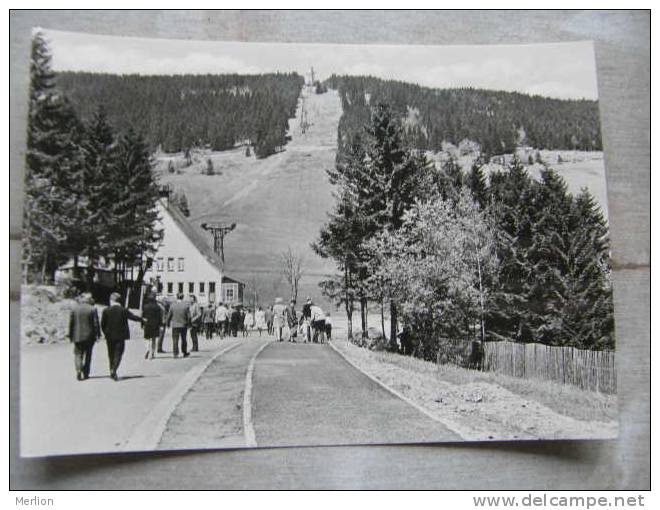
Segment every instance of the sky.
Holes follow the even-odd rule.
[[[127,74],[218,74],[231,73],[248,74],[295,71],[304,75],[313,66],[318,77],[324,79],[333,74],[367,75],[410,82],[435,88],[470,87],[520,92],[564,99],[598,99],[594,52],[592,41],[525,45],[427,46],[417,45],[361,45],[278,43],[256,43],[120,37],[41,29],[51,48],[53,69],[57,71],[82,71]]]

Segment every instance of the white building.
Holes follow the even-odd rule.
[[[238,281],[223,275],[221,261],[201,234],[190,224],[182,213],[173,205],[169,206],[167,199],[161,199],[158,204],[160,223],[159,228],[163,229],[163,239],[155,255],[153,265],[145,272],[145,282],[152,281],[156,283],[159,292],[168,297],[174,297],[178,294],[195,295],[200,303],[214,302],[237,303],[242,302],[244,284]]]

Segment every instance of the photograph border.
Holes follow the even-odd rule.
[[[244,479],[226,478],[227,487],[271,488],[334,487],[342,480],[329,478],[328,457],[360,470],[369,464],[378,473],[374,479],[353,481],[359,487],[419,488],[433,486],[464,488],[476,481],[464,479],[472,470],[494,472],[493,463],[502,469],[499,475],[486,482],[486,488],[517,487],[546,486],[551,471],[554,486],[574,489],[587,482],[592,488],[639,487],[650,484],[649,466],[640,461],[650,452],[649,344],[650,192],[650,150],[647,144],[650,122],[650,72],[648,40],[644,39],[650,18],[643,12],[590,12],[581,14],[584,26],[580,25],[578,13],[536,11],[515,13],[521,28],[542,20],[557,41],[578,36],[595,39],[611,230],[620,405],[620,436],[618,440],[515,443],[414,446],[274,448],[243,455],[239,452],[159,453],[146,462],[143,454],[105,455],[26,460],[18,458],[18,320],[10,321],[10,429],[10,483],[16,488],[73,488],[88,481],[92,488],[137,488],[136,478],[155,476],[181,461],[181,470],[190,473],[177,482],[183,488],[197,488],[202,470],[221,465],[224,473],[234,461],[247,466],[260,462],[265,466]],[[492,12],[407,12],[408,30],[387,30],[398,25],[392,12],[239,11],[203,13],[209,19],[205,29],[194,28],[191,17],[199,18],[202,12],[143,11],[106,13],[80,10],[73,15],[60,11],[14,11],[10,18],[10,169],[22,168],[27,98],[27,51],[32,25],[64,30],[115,31],[115,35],[136,35],[137,30],[145,30],[144,37],[169,37],[208,38],[258,40],[265,36],[290,42],[292,38],[313,42],[379,42],[390,37],[392,43],[447,44],[449,37],[464,44],[500,41],[507,33],[500,23],[512,13]],[[20,230],[22,195],[22,172],[10,171],[10,317],[18,317],[20,290]],[[298,470],[326,465],[326,476],[294,480],[275,476],[279,461],[295,457]],[[457,26],[447,32],[417,33],[413,27],[430,22]],[[394,456],[401,472],[411,472],[403,479],[387,480],[387,455]],[[511,43],[545,42],[531,28],[524,28]],[[438,475],[421,481],[414,476],[424,465],[426,470],[439,469]],[[482,28],[467,33],[457,39],[459,27],[468,24]],[[355,27],[368,22],[373,31],[356,33]],[[146,16],[157,16],[160,22],[145,28]],[[606,28],[617,22],[626,28],[609,34]],[[303,27],[311,24],[322,29],[309,33]],[[575,475],[588,468],[588,481]],[[341,21],[346,28],[338,34],[333,29]],[[117,20],[130,15],[130,20],[118,25]],[[450,463],[453,473],[440,469]],[[233,21],[244,31],[237,35]],[[628,76],[640,77],[629,84]],[[516,472],[523,478],[509,478]],[[596,19],[602,24],[594,30]]]

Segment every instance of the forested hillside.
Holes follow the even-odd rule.
[[[129,127],[143,134],[152,150],[159,148],[167,152],[177,152],[196,146],[208,146],[215,151],[229,149],[240,143],[250,143],[258,157],[265,157],[278,151],[286,142],[288,119],[294,116],[299,95],[304,79],[295,73],[284,73],[253,75],[183,75],[161,76],[122,75],[64,72],[57,75],[57,87],[65,93],[83,120],[89,120],[99,105],[103,105],[108,113],[110,123],[123,133]]]
[[[345,116],[340,127],[343,138],[350,132],[359,132],[369,121],[370,107],[381,103],[390,105],[396,114],[404,120],[409,143],[419,149],[436,151],[441,149],[443,140],[456,144],[465,139],[477,141],[486,155],[512,153],[517,145],[525,144],[541,149],[602,150],[597,101],[583,100],[562,100],[516,93],[466,88],[460,89],[433,89],[410,83],[384,80],[372,77],[333,76],[325,82],[329,87],[339,89]]]

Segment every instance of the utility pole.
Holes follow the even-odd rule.
[[[213,239],[213,248],[215,253],[220,256],[224,269],[225,258],[224,255],[224,237],[236,228],[236,223],[226,224],[228,223],[215,222],[210,223],[205,223],[201,224],[201,228],[212,233]]]

